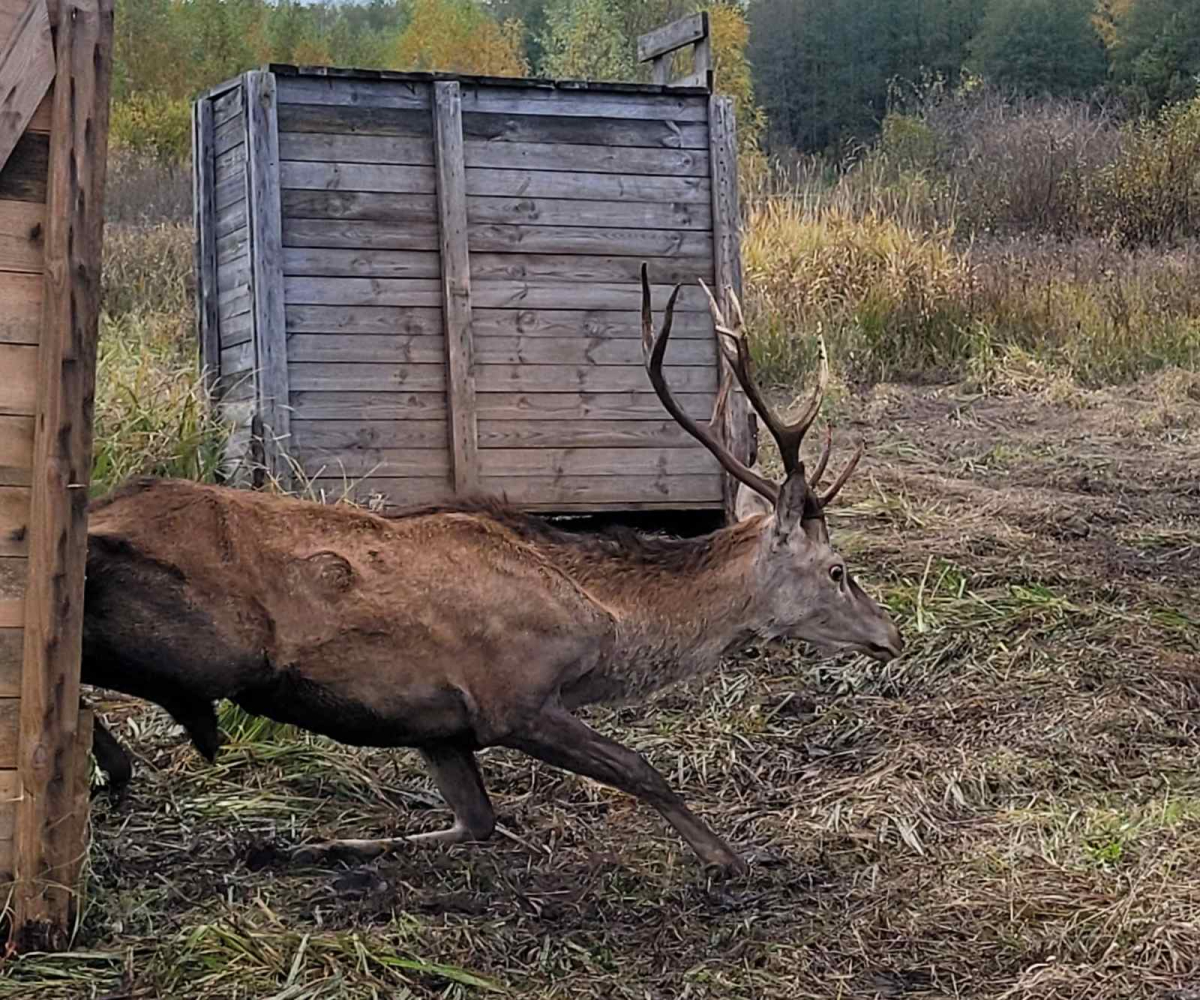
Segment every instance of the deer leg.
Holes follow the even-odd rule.
[[[93,718],[93,742],[92,751],[98,767],[108,775],[108,789],[111,794],[119,797],[125,790],[132,776],[132,769],[130,759],[121,744],[112,736],[98,715]]]
[[[448,844],[487,840],[495,827],[495,816],[473,752],[460,744],[440,743],[421,748],[420,752],[440,792],[454,814],[454,825],[447,829],[395,838],[365,839],[338,839],[299,848],[292,855],[293,860],[308,863],[323,858],[363,862],[376,858],[407,844],[443,843]]]
[[[540,713],[526,726],[506,739],[505,744],[555,766],[586,776],[624,791],[652,805],[682,836],[705,864],[725,871],[740,873],[746,871],[746,864],[690,810],[671,789],[664,778],[639,754],[595,732],[559,706]]]

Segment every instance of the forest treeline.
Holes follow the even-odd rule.
[[[381,0],[299,3],[284,0],[118,0],[114,124],[116,143],[170,156],[187,152],[187,106],[196,92],[246,69],[269,62],[596,79],[645,80],[648,69],[636,62],[636,36],[699,7],[711,11],[719,88],[735,97],[744,138],[763,141],[768,150],[826,151],[876,137],[888,109],[935,86],[952,87],[982,79],[1012,93],[1118,100],[1133,113],[1145,114],[1196,94],[1200,77],[1200,3],[1195,0],[670,0]]]

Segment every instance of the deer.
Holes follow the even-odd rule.
[[[650,693],[712,670],[727,656],[760,639],[791,637],[828,654],[851,650],[885,663],[903,652],[902,636],[886,611],[862,590],[831,543],[824,514],[863,456],[862,444],[824,493],[819,490],[830,455],[832,431],[811,473],[800,458],[801,446],[819,411],[829,372],[823,342],[817,384],[797,420],[785,424],[766,403],[753,376],[741,305],[728,289],[731,323],[705,287],[725,374],[709,422],[696,422],[677,404],[662,370],[680,286],[676,286],[655,331],[647,271],[642,264],[642,352],[649,380],[667,412],[739,482],[741,519],[698,538],[675,538],[618,528],[576,533],[487,497],[380,513],[344,504],[329,505],[276,494],[167,479],[134,479],[95,503],[90,513],[81,679],[158,703],[176,719],[210,761],[220,745],[213,703],[226,698],[248,711],[352,745],[417,749],[454,819],[446,829],[383,839],[339,839],[297,848],[293,857],[369,860],[408,844],[481,842],[491,837],[497,820],[475,756],[486,747],[505,747],[627,793],[655,808],[709,869],[730,875],[747,871],[745,860],[693,813],[646,758],[588,726],[575,713],[586,705],[641,701]],[[719,432],[733,377],[778,447],[785,478],[774,483],[733,455]],[[95,747],[100,765],[129,777],[120,745],[100,726]]]

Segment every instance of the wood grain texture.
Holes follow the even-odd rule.
[[[739,238],[740,212],[738,198],[736,133],[733,103],[728,97],[714,97],[710,101],[710,132],[712,139],[710,154],[712,177],[716,294],[726,316],[730,314],[727,291],[731,288],[738,297],[742,298],[742,275]],[[756,454],[757,427],[746,397],[734,379],[727,403],[723,431],[725,442],[734,455],[746,465],[753,464]],[[737,480],[725,474],[724,501],[727,521],[732,523],[736,517]]]
[[[554,309],[475,309],[474,325],[477,336],[569,337],[637,339],[641,337],[640,314],[631,314],[628,309],[612,310]],[[698,339],[713,340],[712,319],[705,313],[681,312],[675,314],[671,340]],[[655,323],[661,323],[664,313],[655,312],[653,316]]]
[[[394,224],[437,223],[437,203],[435,194],[397,194],[393,193],[324,191],[284,188],[281,194],[282,213],[286,219],[332,219],[370,221]]]
[[[494,448],[482,450],[480,458],[483,479],[499,477],[537,477],[612,476],[616,477],[701,475],[719,473],[719,465],[707,450],[697,444],[693,447],[593,448]]]
[[[26,486],[30,484],[33,456],[34,422],[32,416],[0,416],[0,485],[15,486]]]
[[[605,420],[565,419],[561,420],[486,420],[479,422],[480,449],[505,448],[553,449],[558,448],[696,448],[696,441],[673,420]]]
[[[547,198],[469,196],[467,205],[468,219],[471,224],[525,225],[687,230],[709,230],[711,226],[711,207],[708,203],[682,202],[661,203]]]
[[[432,194],[436,188],[435,169],[431,166],[408,166],[388,164],[293,161],[282,161],[281,166],[280,183],[284,188],[341,191],[384,192],[411,194]]]
[[[283,252],[283,269],[285,276],[351,276],[393,278],[439,278],[441,274],[440,255],[432,251],[363,250],[299,247],[286,247]]]
[[[480,223],[469,226],[471,252],[517,252],[550,254],[634,256],[638,258],[672,256],[704,257],[712,254],[712,241],[710,232],[693,230],[611,228],[607,226],[553,226],[517,223],[511,224]]]
[[[0,170],[0,199],[44,204],[46,198],[49,144],[48,135],[27,130],[17,141],[7,161]]]
[[[290,214],[300,202],[292,202],[285,191],[283,197],[285,215],[283,223],[283,240],[285,247],[314,248],[318,247],[362,249],[367,248],[424,251],[438,251],[440,236],[436,219],[427,219],[417,222],[407,222],[399,226],[394,223],[368,220],[306,219]]]
[[[283,104],[277,109],[280,133],[319,133],[345,135],[399,136],[432,138],[432,122],[430,113],[426,110],[395,108],[369,108],[349,106],[329,106],[318,104]]]
[[[0,166],[4,166],[28,127],[54,81],[56,67],[46,0],[30,0],[12,28],[0,53]]]
[[[45,205],[23,201],[0,201],[0,271],[15,272],[40,275],[43,269],[46,210]]]
[[[310,421],[314,420],[359,422],[375,420],[400,421],[439,421],[445,424],[446,402],[444,390],[424,392],[408,391],[298,391],[293,384],[291,400],[295,421]]]
[[[208,100],[201,99],[205,103],[210,104],[214,127],[225,123],[243,112],[243,94],[241,85],[237,84],[221,94]]]
[[[219,181],[225,180],[231,177],[236,173],[244,174],[244,170],[247,157],[246,146],[243,141],[219,155],[214,157],[214,176]]]
[[[0,698],[0,769],[9,770],[17,767],[19,759],[19,741],[18,730],[20,715],[20,698]],[[19,868],[16,855],[23,852],[23,848],[14,843],[13,847],[14,857],[14,876],[18,877]],[[19,804],[17,814],[14,818],[14,842],[19,829],[21,808]]]
[[[424,137],[398,136],[348,135],[316,133],[285,132],[280,133],[280,153],[282,161],[305,161],[351,163],[370,163],[433,167],[434,155],[431,141]]]
[[[442,312],[440,306],[422,308],[400,307],[356,307],[289,304],[286,309],[286,324],[289,333],[352,334],[439,337],[443,336]]]
[[[19,697],[23,655],[23,627],[0,627],[0,697]]]
[[[570,117],[654,120],[682,122],[705,122],[707,118],[706,100],[698,96],[665,94],[657,95],[606,93],[583,90],[566,90],[546,88],[500,88],[483,84],[466,84],[463,89],[463,111],[511,115],[550,115]]]
[[[79,751],[79,683],[88,486],[91,466],[92,408],[100,300],[100,276],[113,22],[111,0],[60,0],[50,155],[46,244],[46,300],[40,356],[38,402],[29,527],[29,571],[20,713],[20,777],[23,789],[15,833],[15,865],[18,881],[14,904],[14,941],[20,950],[59,950],[68,942],[75,905],[74,885],[83,845],[78,813],[79,774],[87,760]]]
[[[718,473],[686,475],[510,476],[483,476],[480,485],[482,491],[504,498],[511,503],[523,506],[534,503],[547,506],[565,503],[574,504],[622,504],[642,502],[721,502],[722,478]]]
[[[375,495],[383,495],[391,505],[399,506],[420,505],[451,501],[455,494],[453,482],[449,476],[441,477],[380,478],[376,477],[354,478],[338,475],[314,477],[310,483],[318,496],[324,495],[327,502],[343,498],[367,502]]]
[[[366,476],[393,477],[435,477],[444,479],[452,475],[451,453],[446,441],[441,448],[416,448],[403,441],[400,447],[385,448],[355,447],[343,449],[318,448],[297,440],[294,455],[302,464],[309,478],[334,475],[355,478]]]
[[[244,114],[239,114],[229,120],[214,128],[214,152],[217,157],[221,157],[240,145],[244,145],[246,141],[246,120]]]
[[[469,140],[485,140],[491,142],[536,142],[675,149],[703,149],[708,147],[707,126],[701,123],[664,121],[642,121],[617,118],[578,118],[566,116],[516,115],[481,113],[463,113],[464,137]]]
[[[253,320],[249,311],[239,315],[231,317],[220,326],[220,348],[224,348],[248,342],[252,339],[253,325]]]
[[[709,176],[707,150],[658,148],[618,147],[588,144],[560,144],[540,142],[494,142],[470,139],[464,144],[467,168],[485,168],[646,175],[705,178]]]
[[[644,260],[649,266],[652,279],[661,284],[688,283],[695,284],[698,278],[712,285],[713,265],[710,257],[670,257],[658,258],[577,254],[488,253],[476,251],[471,258],[472,277],[477,280],[552,280],[572,282],[632,282],[640,279],[640,267]]]
[[[448,428],[445,419],[383,420],[339,421],[335,420],[305,420],[297,418],[293,423],[293,435],[298,447],[324,452],[343,452],[359,449],[437,449],[447,451],[450,444]]]
[[[215,227],[216,221],[213,136],[214,128],[214,109],[210,102],[201,99],[192,106],[193,212],[194,236],[194,265],[196,280],[195,306],[201,365],[205,372],[205,384],[210,392],[215,388],[220,375],[220,325],[218,308],[219,290],[217,267],[218,255]]]
[[[292,468],[285,457],[290,430],[289,379],[285,325],[285,285],[282,270],[281,208],[278,183],[279,158],[275,77],[266,71],[251,71],[244,76],[246,94],[251,254],[256,382],[263,430],[262,449],[267,472],[286,488],[291,481]]]
[[[437,364],[446,360],[445,336],[371,335],[343,336],[324,334],[290,334],[288,351],[289,363],[340,363]]]
[[[528,365],[478,364],[476,368],[476,384],[478,392],[602,392],[643,391],[650,386],[648,376],[642,366],[606,365],[560,365],[550,364]],[[663,367],[666,379],[674,392],[715,392],[717,378],[715,366],[667,366]]]
[[[29,528],[31,493],[30,487],[0,487],[0,557],[27,556],[29,549]]]
[[[4,308],[0,317],[0,352],[5,344],[36,345],[39,341],[44,282],[40,275],[5,272],[0,272],[0,301],[4,301]],[[0,378],[0,397],[4,393],[3,384],[4,380]],[[0,370],[7,374],[8,369],[0,363]]]
[[[33,414],[37,396],[38,378],[38,350],[36,346],[0,343],[0,372],[4,373],[0,381],[0,415],[28,416]]]
[[[327,105],[336,107],[395,108],[426,111],[431,107],[430,84],[426,82],[384,81],[365,81],[331,77],[282,76],[277,76],[278,98],[280,106],[292,104]]]
[[[413,392],[444,392],[447,387],[445,364],[356,364],[350,363],[326,364],[292,363],[290,375],[291,386],[296,391],[311,391],[398,392],[407,390]]]
[[[646,61],[666,55],[689,44],[697,42],[708,37],[709,29],[707,12],[699,12],[684,17],[639,36],[637,40],[637,61]]]

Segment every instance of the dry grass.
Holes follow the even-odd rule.
[[[1194,466],[1200,411],[1195,375],[1179,371],[1117,391],[1078,391],[1087,405],[1063,405],[1036,393],[994,397],[890,386],[841,402],[842,422],[870,440],[868,458],[831,528],[864,579],[898,614],[910,648],[884,669],[861,660],[812,662],[794,645],[753,650],[704,683],[665,694],[650,708],[591,713],[592,722],[647,754],[704,817],[756,861],[746,880],[712,884],[658,816],[622,795],[502,751],[481,758],[506,833],[487,846],[413,849],[356,869],[288,868],[277,849],[328,835],[382,835],[440,827],[448,818],[413,754],[353,749],[224,709],[221,722],[231,738],[214,768],[202,762],[160,712],[120,698],[107,703],[108,717],[139,756],[131,798],[119,806],[96,800],[89,895],[74,955],[26,957],[5,967],[0,996],[254,998],[396,997],[811,998],[983,997],[1028,1000],[1167,1000],[1200,988],[1200,733],[1199,501]]]

